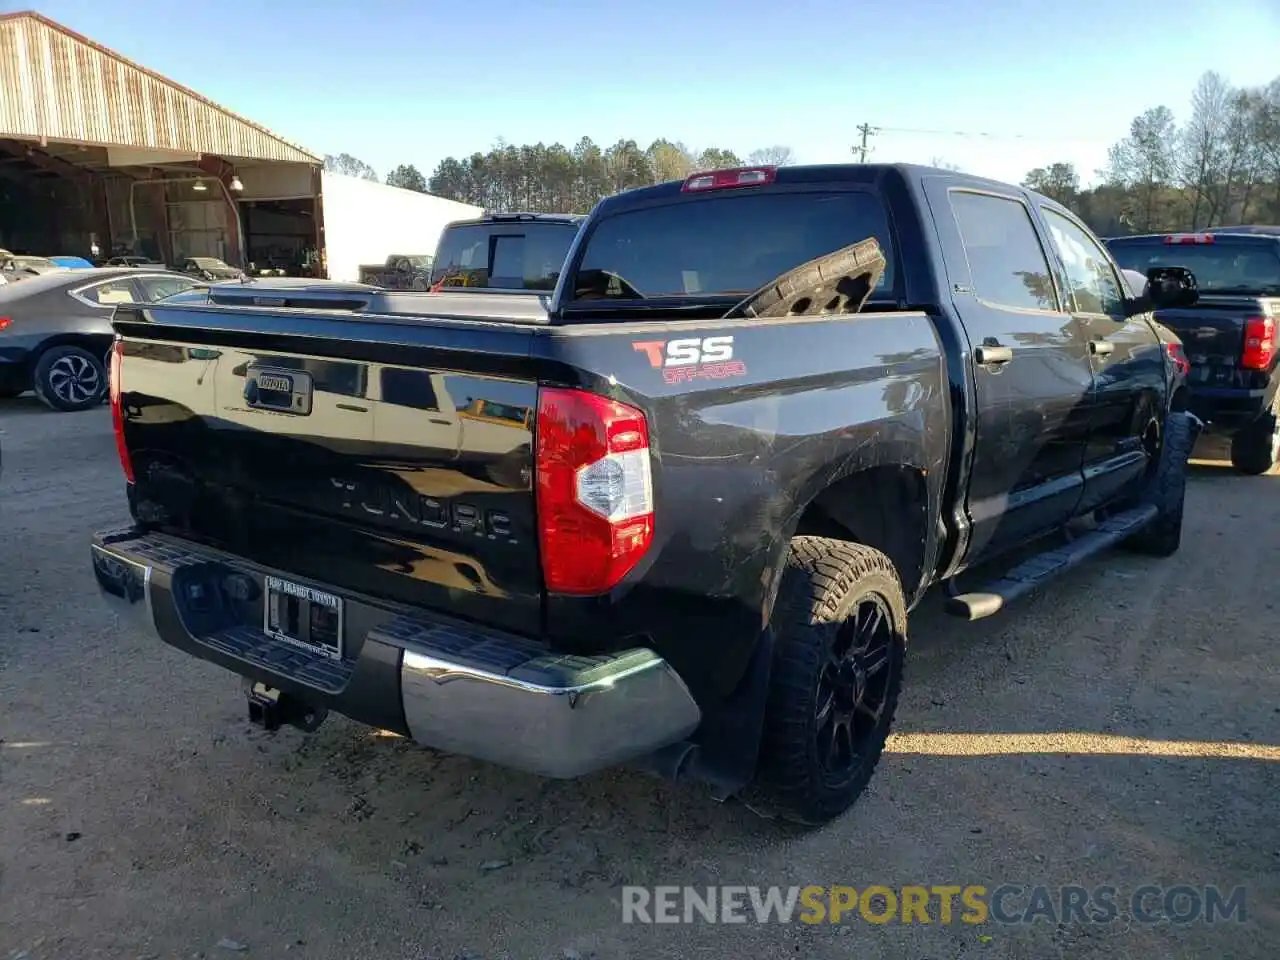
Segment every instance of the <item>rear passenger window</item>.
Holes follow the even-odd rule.
[[[1026,206],[1020,201],[1008,198],[962,191],[951,191],[950,202],[958,225],[969,266],[975,295],[988,303],[1015,308],[1055,311],[1059,309],[1047,259]]]
[[[130,303],[136,299],[130,279],[120,279],[105,282],[83,290],[81,294],[82,297],[100,305],[114,305]]]

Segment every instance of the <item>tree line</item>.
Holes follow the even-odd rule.
[[[1105,168],[1096,172],[1096,185],[1082,189],[1080,174],[1072,163],[1060,162],[1030,170],[1022,182],[1071,208],[1101,235],[1195,230],[1246,223],[1280,223],[1280,77],[1261,87],[1234,87],[1220,73],[1206,72],[1199,80],[1182,123],[1167,105],[1152,107],[1133,119],[1128,135],[1109,149]],[[428,178],[412,164],[401,164],[386,175],[385,183],[501,211],[585,213],[602,197],[630,188],[684,177],[694,171],[753,164],[789,164],[795,159],[791,148],[780,145],[758,149],[743,157],[721,147],[694,150],[681,143],[659,138],[643,149],[635,140],[623,140],[604,148],[585,136],[571,148],[560,144],[512,145],[500,140],[489,152],[443,159]],[[378,181],[376,170],[347,153],[325,157],[327,169]],[[956,169],[953,165],[935,158],[933,165]]]
[[[687,177],[691,172],[753,164],[790,164],[795,156],[790,146],[778,145],[760,148],[742,158],[732,150],[717,148],[694,150],[681,143],[658,139],[642,149],[635,140],[621,140],[609,147],[602,147],[586,136],[571,149],[561,144],[512,145],[500,140],[490,151],[461,158],[450,157],[440,162],[428,179],[412,164],[397,165],[384,179],[387,184],[476,205],[495,212],[506,211],[580,213],[588,211],[600,198],[629,188]],[[346,153],[325,158],[326,169],[371,180],[379,179],[374,168]]]
[[[1097,186],[1081,190],[1079,174],[1071,163],[1056,163],[1029,171],[1023,183],[1075,210],[1094,230],[1104,236],[1129,234],[1190,231],[1232,225],[1280,223],[1280,76],[1261,87],[1233,87],[1220,73],[1207,72],[1198,80],[1185,119],[1180,124],[1172,109],[1164,105],[1152,107],[1133,119],[1128,135],[1109,149],[1105,168],[1097,172]]]

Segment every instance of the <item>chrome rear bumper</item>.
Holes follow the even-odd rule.
[[[130,630],[153,635],[175,647],[311,703],[378,726],[389,725],[421,744],[550,777],[569,778],[633,760],[688,737],[700,725],[701,712],[681,679],[661,657],[644,647],[592,658],[559,654],[541,642],[423,611],[384,606],[324,584],[311,585],[343,597],[348,611],[347,655],[339,661],[277,642],[261,631],[261,599],[254,618],[217,622],[186,615],[174,589],[175,576],[185,583],[197,575],[204,589],[218,591],[225,576],[255,581],[260,592],[265,574],[284,576],[211,549],[161,535],[124,531],[96,536],[90,550],[100,593]]]

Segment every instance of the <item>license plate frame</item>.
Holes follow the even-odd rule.
[[[336,660],[341,660],[344,652],[345,628],[345,601],[335,594],[269,574],[263,580],[263,631],[274,640]]]

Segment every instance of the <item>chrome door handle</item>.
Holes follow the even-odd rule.
[[[974,351],[975,362],[980,365],[993,365],[1011,362],[1013,355],[1012,348],[998,345],[983,344],[975,346]]]

